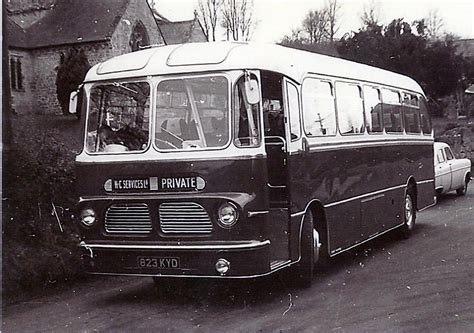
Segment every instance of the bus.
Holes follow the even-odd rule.
[[[110,59],[91,67],[83,83],[82,119],[84,131],[84,146],[76,161],[78,213],[85,270],[89,273],[146,276],[159,280],[163,278],[250,278],[268,275],[285,268],[300,286],[310,286],[316,267],[337,255],[391,231],[408,237],[415,226],[416,212],[434,204],[433,134],[424,92],[414,80],[402,75],[358,63],[270,44],[215,42],[153,47]]]

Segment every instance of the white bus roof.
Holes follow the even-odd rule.
[[[272,44],[263,44],[232,42],[217,42],[213,43],[193,43],[155,47],[123,55],[107,60],[92,67],[85,78],[86,82],[102,80],[110,80],[134,77],[145,77],[151,75],[161,75],[244,69],[258,69],[279,72],[300,83],[308,73],[331,76],[369,82],[397,87],[423,94],[422,90],[418,83],[406,76],[370,66],[333,57],[294,49]]]

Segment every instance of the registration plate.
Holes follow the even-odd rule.
[[[179,258],[173,257],[167,257],[163,258],[155,257],[138,257],[138,267],[141,268],[151,268],[172,269],[176,269],[180,268],[180,263]]]

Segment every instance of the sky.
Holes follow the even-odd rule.
[[[456,35],[462,38],[474,38],[474,0],[378,0],[380,22],[386,24],[396,18],[404,18],[408,23],[427,16],[430,10],[437,10],[438,15],[443,19],[444,24],[442,30]],[[254,14],[258,23],[252,37],[252,41],[267,42],[278,42],[286,35],[290,35],[292,30],[299,27],[306,13],[310,10],[320,9],[324,6],[325,0],[254,0]],[[339,25],[338,38],[347,32],[357,31],[361,25],[360,16],[364,10],[364,6],[368,6],[370,0],[338,0],[341,6],[339,13]],[[155,0],[157,10],[168,19],[172,21],[188,20],[193,18],[193,12],[198,0]]]

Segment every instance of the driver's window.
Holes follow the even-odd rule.
[[[446,147],[445,150],[445,152],[447,160],[451,160],[454,159],[454,156],[450,148]]]
[[[150,97],[150,88],[148,82],[110,82],[96,85],[91,88],[89,107],[87,119],[86,150],[91,153],[105,152],[108,153],[117,153],[143,151],[146,149],[149,141]]]

